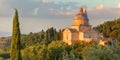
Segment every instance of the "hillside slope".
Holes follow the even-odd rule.
[[[105,37],[109,37],[116,38],[120,43],[120,18],[116,18],[118,19],[115,19],[111,21],[104,22],[104,23],[99,25],[95,27],[93,27],[100,31],[101,34],[102,32]]]

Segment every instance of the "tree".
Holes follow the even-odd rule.
[[[119,36],[120,30],[120,18],[116,18],[118,19],[114,19],[113,21],[109,21],[105,22],[104,23],[99,25],[95,27],[93,27],[100,31],[100,33],[103,33],[104,37],[109,37],[114,38],[118,40],[119,43],[120,41],[120,36],[119,38],[120,34]]]
[[[58,33],[58,40],[62,40],[62,30],[60,29]]]
[[[84,56],[84,60],[120,60],[120,53],[119,50],[120,52],[120,47],[118,46],[104,46],[106,47],[97,46],[96,48],[92,47],[86,52]]]
[[[47,50],[48,48],[47,53],[47,60],[60,60],[58,59],[62,60],[64,60],[60,58],[62,58],[62,55],[64,48],[62,48],[67,46],[61,41],[56,41],[58,40],[54,41],[53,41],[49,44]]]
[[[15,14],[13,20],[13,28],[12,35],[11,48],[10,58],[11,57],[10,59],[13,60],[22,60],[21,54],[20,50],[21,52],[21,48],[20,37],[20,30],[19,25],[18,12],[16,8],[15,10]]]

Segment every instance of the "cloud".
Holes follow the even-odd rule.
[[[120,8],[120,3],[118,3],[118,8]]]
[[[3,5],[7,5],[5,4],[10,3],[14,0],[8,0],[10,1],[6,0],[0,0],[0,4]]]
[[[120,17],[120,9],[118,8],[107,8],[100,10],[92,8],[87,10],[88,12],[88,16],[90,20],[89,19],[91,25],[92,24],[94,26],[98,25],[106,21],[113,20],[119,17]]]
[[[52,2],[52,0],[42,0],[42,2],[47,3]]]
[[[35,8],[33,14],[35,16],[38,14],[39,10],[39,8]]]
[[[47,9],[52,12],[53,11],[55,11],[55,9],[51,8]]]
[[[38,2],[49,3],[53,2],[53,0],[34,0],[32,1]]]
[[[0,16],[3,16],[10,15],[10,9],[11,11],[10,6],[10,5],[13,0],[7,0],[9,1],[5,0],[0,0]]]
[[[10,17],[0,17],[0,22],[1,20],[0,25],[0,29],[1,27],[0,32],[11,32],[12,30],[12,18]]]
[[[101,4],[97,6],[96,9],[101,10],[105,8],[104,5]]]
[[[53,13],[58,16],[62,16],[60,15],[64,16],[68,16],[73,15],[74,11],[73,10],[69,11],[65,11],[56,9],[50,8],[51,9],[47,9],[52,13]]]
[[[61,11],[56,12],[59,14],[57,15],[63,15],[66,16],[64,15],[68,16],[74,14],[70,11],[65,12]]]
[[[12,16],[14,11],[14,8],[17,8],[19,11],[19,15],[22,17],[36,17],[45,18],[49,18],[53,17],[53,18],[62,16],[60,15],[62,14],[60,14],[56,16],[56,14],[57,14],[61,11],[56,11],[55,13],[53,12],[49,12],[48,10],[49,8],[53,8],[57,10],[60,10],[66,13],[64,14],[61,15],[69,15],[72,13],[68,13],[68,11],[72,11],[70,10],[77,8],[73,5],[76,4],[71,2],[72,3],[65,3],[65,4],[58,2],[60,4],[55,4],[55,1],[53,0],[31,0],[33,1],[29,0],[9,0],[9,2],[6,1],[8,0],[0,0],[0,9],[1,11],[0,12],[0,16]],[[1,3],[5,3],[5,5],[2,5]],[[63,7],[63,9],[60,8]],[[37,1],[39,2],[34,2]]]
[[[91,19],[104,19],[104,20],[108,18],[108,19],[111,18],[115,18],[116,16],[116,18],[120,16],[120,9],[116,8],[108,8],[100,10],[96,9],[92,8],[94,9],[89,9],[88,12],[89,16],[93,18]]]
[[[19,12],[19,18],[20,16],[19,20],[22,22],[20,24],[22,25],[21,32],[25,33],[28,32],[36,32],[41,30],[39,29],[44,29],[44,28],[48,29],[47,28],[52,26],[56,28],[62,28],[68,26],[69,26],[73,23],[73,19],[75,15],[79,9],[81,5],[85,5],[83,7],[85,6],[86,7],[88,12],[88,16],[90,20],[90,24],[93,25],[97,25],[101,23],[99,22],[105,22],[103,21],[110,20],[116,18],[120,16],[120,10],[119,8],[115,8],[116,6],[116,5],[111,8],[108,7],[106,3],[105,6],[102,4],[97,4],[93,6],[93,4],[86,4],[88,3],[84,4],[82,1],[81,3],[73,2],[73,0],[63,0],[65,1],[61,0],[35,0],[37,1],[33,0],[0,0],[0,29],[1,27],[0,31],[5,32],[11,32],[12,17],[14,13],[14,8],[18,8]],[[117,6],[119,7],[120,2]],[[76,5],[76,4],[81,4],[77,6]],[[100,5],[98,6],[96,8],[96,5]],[[32,28],[28,26],[33,26]],[[111,3],[110,7],[112,5]],[[6,17],[11,17],[9,18]],[[77,1],[79,0],[75,0]],[[92,6],[89,6],[90,5]],[[25,19],[26,18],[28,19]]]

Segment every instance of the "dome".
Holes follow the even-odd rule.
[[[81,14],[77,14],[74,18],[75,20],[78,19],[84,19],[84,16]]]
[[[73,25],[79,25],[77,26],[82,25],[89,25],[89,20],[87,16],[87,12],[84,8],[84,11],[83,8],[80,8],[80,11],[75,15],[74,20],[74,21]]]

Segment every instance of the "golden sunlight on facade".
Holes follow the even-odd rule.
[[[81,7],[79,12],[78,12],[74,18],[74,21],[71,27],[69,28],[65,28],[63,32],[63,41],[69,44],[70,45],[71,45],[73,41],[82,41],[89,42],[93,40],[96,41],[100,41],[98,40],[99,38],[99,33],[100,35],[99,31],[95,30],[97,29],[92,29],[91,25],[89,25],[89,19],[88,18],[86,9],[84,9]]]

